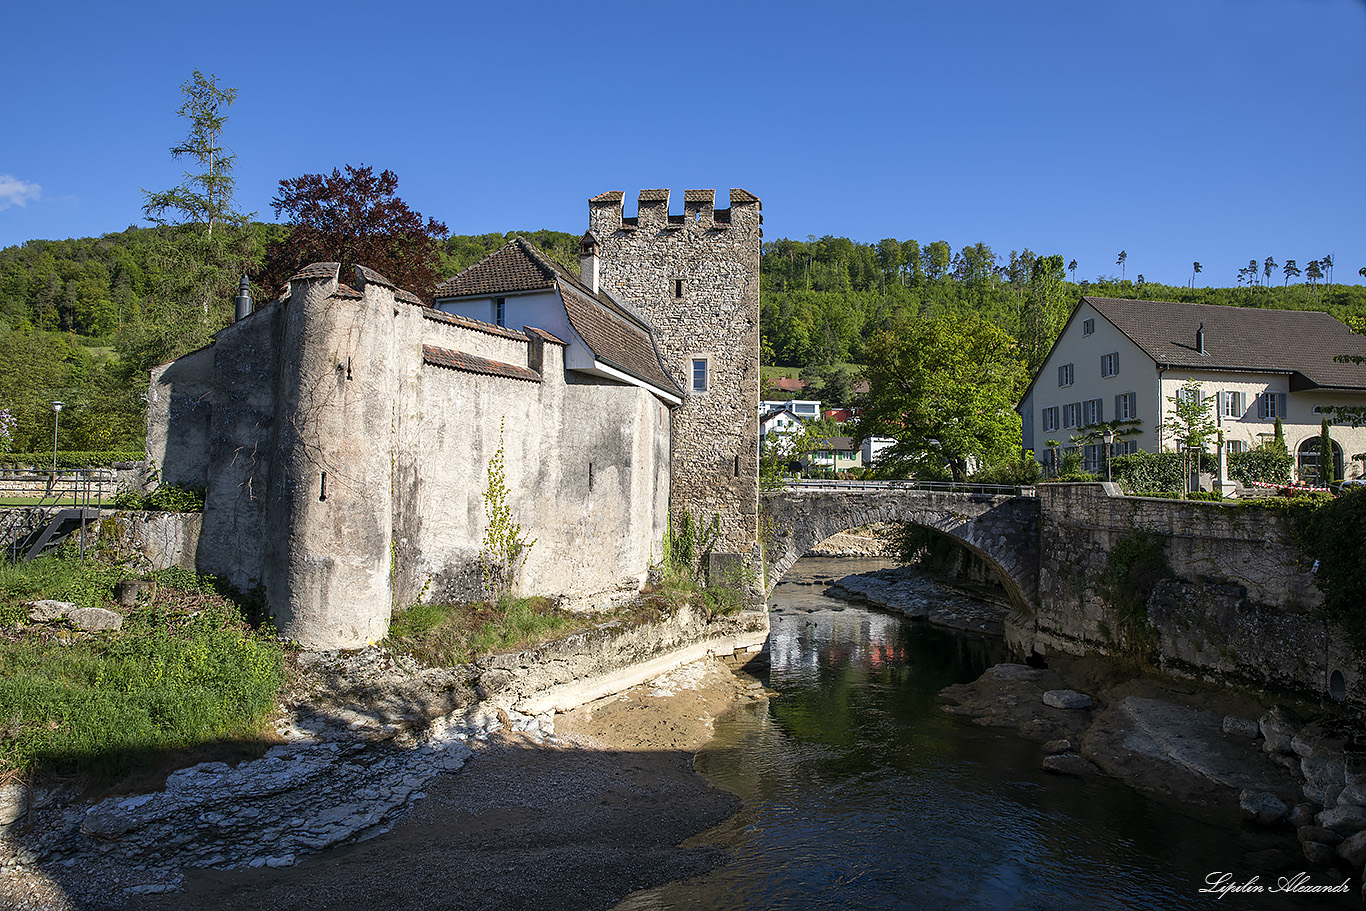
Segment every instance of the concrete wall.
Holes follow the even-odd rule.
[[[1342,632],[1328,625],[1321,609],[1322,599],[1305,558],[1289,538],[1283,514],[1202,502],[1120,497],[1113,484],[1040,485],[1039,609],[1031,616],[1016,614],[1008,625],[1008,637],[1021,653],[1116,654],[1150,647],[1127,633],[1125,621],[1104,598],[1101,581],[1116,543],[1136,531],[1160,536],[1174,578],[1158,585],[1145,608],[1154,638],[1151,655],[1166,671],[1211,680],[1286,688],[1302,694],[1326,695],[1331,671],[1342,670],[1350,690],[1361,676]]]
[[[729,210],[715,211],[713,191],[686,191],[682,216],[670,216],[669,191],[641,191],[635,218],[623,216],[624,193],[613,191],[590,200],[590,230],[601,245],[601,285],[644,315],[653,325],[663,361],[671,377],[687,393],[682,406],[672,416],[671,509],[688,510],[705,522],[720,516],[723,541],[717,550],[743,555],[757,570],[758,446],[756,411],[759,398],[759,257],[762,232],[759,199],[744,191],[732,189]],[[692,359],[708,359],[707,389],[693,392]],[[678,280],[684,284],[682,297],[674,296]]]

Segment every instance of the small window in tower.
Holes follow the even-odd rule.
[[[683,299],[685,294],[685,281],[681,278],[675,278],[673,281],[673,296],[675,300]]]
[[[707,373],[708,363],[705,358],[696,358],[692,360],[692,390],[695,392],[701,392],[706,391],[707,387],[708,379]]]
[[[495,299],[495,324],[503,328],[506,324],[505,319],[505,298],[500,297]]]

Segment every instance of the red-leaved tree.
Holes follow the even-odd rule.
[[[313,262],[330,261],[342,263],[342,281],[349,281],[355,265],[364,265],[384,275],[399,288],[409,290],[429,303],[436,281],[441,245],[447,234],[447,226],[430,218],[425,220],[396,195],[398,177],[388,169],[375,176],[372,166],[346,167],[344,174],[335,167],[331,175],[309,174],[290,180],[281,180],[279,193],[271,203],[278,220],[283,214],[288,233],[267,248],[265,285],[274,291],[303,266]]]

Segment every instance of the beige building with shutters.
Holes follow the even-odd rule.
[[[1279,416],[1288,449],[1296,456],[1296,476],[1307,483],[1316,480],[1321,424],[1328,417],[1334,444],[1335,477],[1360,478],[1364,463],[1353,456],[1366,452],[1366,428],[1354,427],[1332,409],[1366,406],[1366,365],[1338,361],[1338,355],[1366,356],[1366,340],[1329,314],[1316,311],[1270,310],[1172,302],[1083,297],[1017,407],[1022,419],[1023,448],[1045,464],[1072,449],[1073,439],[1102,424],[1136,420],[1135,430],[1112,443],[1112,454],[1170,451],[1175,447],[1162,433],[1179,390],[1192,380],[1200,385],[1200,395],[1209,399],[1226,454],[1246,451],[1273,437]],[[1082,443],[1083,470],[1104,471],[1103,442]]]

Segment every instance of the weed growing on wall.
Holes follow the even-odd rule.
[[[1291,515],[1292,536],[1308,556],[1317,561],[1316,582],[1325,595],[1324,608],[1329,617],[1344,629],[1358,655],[1366,655],[1366,535],[1366,489],[1356,487],[1317,507],[1305,506]]]
[[[504,459],[504,423],[500,423],[499,445],[489,464],[488,473],[488,485],[483,497],[488,524],[485,533],[480,559],[485,589],[498,598],[511,592],[518,571],[524,564],[537,539],[525,537],[522,527],[514,518],[508,500],[509,490],[506,483]]]
[[[666,569],[696,582],[702,581],[707,561],[721,533],[719,516],[714,516],[710,524],[694,519],[690,512],[685,509],[671,517],[664,544],[664,565]]]
[[[1147,617],[1147,601],[1158,581],[1174,576],[1165,556],[1166,538],[1158,533],[1131,531],[1117,540],[1108,555],[1106,570],[1099,581],[1099,590],[1104,600],[1114,610],[1124,645],[1132,652],[1147,653],[1155,644],[1155,633]]]

